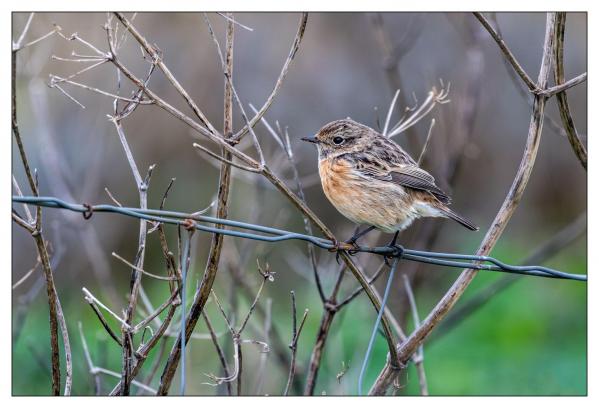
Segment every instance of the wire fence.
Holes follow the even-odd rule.
[[[466,254],[423,251],[405,248],[401,245],[369,247],[361,246],[354,247],[346,244],[339,244],[327,239],[309,235],[238,221],[182,212],[117,206],[104,204],[96,205],[70,203],[55,197],[12,196],[12,201],[18,203],[29,204],[43,207],[63,209],[81,213],[85,219],[89,219],[95,213],[115,213],[149,221],[183,226],[190,229],[236,237],[267,242],[278,242],[290,240],[299,240],[308,242],[320,248],[330,250],[347,250],[353,253],[363,252],[375,254],[390,258],[398,258],[416,262],[459,268],[465,268],[543,277],[583,281],[587,281],[587,275],[574,274],[536,265],[519,266],[511,265],[491,257]],[[218,226],[227,226],[237,229],[225,229]]]

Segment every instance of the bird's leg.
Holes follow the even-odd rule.
[[[365,235],[377,227],[371,226],[362,231],[359,231],[359,226],[353,236],[348,240],[343,242],[343,244],[349,245],[353,246],[354,249],[343,248],[343,250],[347,250],[348,254],[353,256],[357,253],[359,248],[356,242],[359,238]],[[339,265],[339,251],[342,250],[339,242],[335,238],[333,241],[333,247],[328,250],[331,252],[336,252],[336,260]]]
[[[357,228],[356,233],[348,240],[344,243],[354,246],[357,250],[357,246],[358,247],[356,243],[359,238],[365,235],[374,229],[375,229],[375,226],[371,226],[360,232]],[[355,251],[353,251],[354,253],[355,255]]]
[[[399,231],[396,231],[393,238],[387,246],[390,247],[395,248],[401,251],[403,250],[403,249],[397,246],[396,243],[399,233]],[[384,255],[384,262],[385,262],[387,266],[391,267],[391,263],[390,265],[389,260],[390,257],[386,255]]]

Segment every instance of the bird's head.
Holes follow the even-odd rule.
[[[349,118],[334,121],[329,123],[321,128],[315,136],[302,138],[302,140],[313,143],[317,145],[320,159],[352,152],[362,151],[370,145],[374,139],[381,136],[374,130]]]

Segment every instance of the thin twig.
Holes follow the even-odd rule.
[[[423,345],[421,344],[418,349],[418,351],[412,358],[416,367],[418,378],[419,380],[420,394],[425,396],[429,395],[424,364],[424,356]],[[405,273],[402,276],[413,319],[415,331],[420,325],[420,320],[414,294],[409,279]]]
[[[297,314],[295,296],[295,292],[291,290],[292,308],[292,338],[289,347],[291,350],[291,362],[289,370],[288,378],[287,383],[283,395],[286,396],[288,395],[295,375],[296,369],[297,345],[300,336],[306,320],[308,312],[308,309],[305,309],[298,330],[297,323]]]
[[[210,334],[212,341],[215,346],[221,364],[223,369],[224,377],[226,378],[230,376],[228,366],[223,351],[218,342],[218,338],[208,317],[208,316],[203,309],[202,315]],[[227,390],[228,395],[232,395],[231,382],[225,382]]]
[[[235,20],[235,19],[224,13],[217,12],[217,14],[230,22],[248,31],[252,32],[254,31],[253,28],[250,27],[242,24]]]
[[[240,130],[230,139],[235,142],[239,141],[249,130],[255,126],[268,110],[274,100],[275,97],[279,91],[288,72],[290,66],[299,48],[304,35],[308,17],[308,13],[302,13],[297,31],[294,39],[292,43],[290,51],[278,77],[274,87],[267,99],[256,115]]]
[[[435,121],[434,117],[431,121],[427,135],[425,142],[423,146],[420,154],[416,163],[420,166],[428,147],[429,143],[431,139],[433,127],[435,126]]]
[[[586,81],[588,76],[586,72],[585,72],[567,81],[555,86],[539,92],[548,98],[558,94],[563,93],[567,90]]]
[[[59,395],[61,382],[60,367],[60,357],[58,339],[58,326],[60,325],[64,342],[65,352],[68,360],[66,365],[67,373],[67,380],[65,384],[65,393],[70,391],[72,377],[70,359],[70,346],[63,315],[55,285],[53,273],[49,258],[46,242],[42,234],[42,214],[41,207],[37,206],[34,229],[28,228],[32,226],[24,222],[19,222],[20,217],[16,216],[15,211],[12,212],[12,218],[22,226],[29,230],[35,242],[38,255],[41,261],[45,279],[49,310],[52,384],[52,395]],[[39,196],[38,184],[30,169],[29,164],[23,145],[18,124],[16,87],[18,47],[11,52],[11,90],[12,94],[11,107],[12,130],[31,190],[34,196]],[[31,15],[19,41],[25,36],[33,15]]]
[[[140,44],[143,48],[153,59],[169,81],[175,88],[178,92],[185,100],[192,110],[211,134],[218,135],[218,133],[184,88],[180,84],[164,63],[159,52],[144,38],[124,15],[123,13],[114,13],[117,18]]]
[[[16,43],[13,44],[13,51],[15,51],[19,49],[29,29],[35,13],[30,13],[30,14],[21,34],[18,39]]]
[[[105,310],[112,316],[123,325],[128,326],[131,330],[131,327],[125,320],[120,317],[114,312],[95,297],[87,288],[83,287],[82,290],[85,296],[84,295],[85,300],[89,303],[93,303],[99,306],[103,309]]]
[[[392,114],[394,110],[395,106],[395,105],[400,94],[400,90],[398,89],[397,89],[391,102],[389,107],[384,126],[382,133],[382,135],[387,136],[388,131]]]
[[[41,262],[40,258],[38,256],[36,263],[28,272],[24,274],[24,276],[15,283],[12,286],[12,290],[15,290],[17,288],[31,276],[36,269],[40,266]]]
[[[209,29],[209,32],[214,43],[215,43],[221,64],[228,87],[230,93],[237,103],[242,117],[251,134],[254,147],[258,154],[259,158],[259,162],[262,167],[265,165],[265,159],[258,139],[252,127],[249,126],[249,121],[242,103],[233,84],[232,72],[229,72],[230,68],[228,61],[233,61],[228,59],[225,61],[218,41],[206,13],[204,13],[204,18]]]
[[[516,72],[527,86],[530,91],[535,92],[539,91],[540,89],[527,74],[517,60],[503,39],[495,29],[491,25],[484,15],[479,12],[473,12],[474,15],[488,32],[500,48],[508,62],[510,63]]]
[[[111,255],[122,262],[126,265],[135,270],[153,278],[160,280],[164,280],[168,281],[177,280],[177,277],[167,276],[168,277],[156,275],[148,272],[143,269],[136,266],[131,263],[123,258],[121,256],[114,252],[112,252]]]
[[[261,173],[261,168],[256,168],[245,166],[235,163],[231,160],[222,157],[197,143],[193,143],[192,145],[199,150],[204,152],[210,156],[216,159],[222,163],[228,164],[234,167],[248,172],[257,173]]]

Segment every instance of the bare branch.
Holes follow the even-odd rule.
[[[35,13],[30,13],[30,14],[21,34],[18,39],[16,43],[13,43],[13,51],[17,51],[20,47],[29,29]]]
[[[122,207],[122,204],[117,200],[116,199],[113,195],[106,186],[104,189],[107,194],[109,197],[117,206]]]
[[[176,79],[162,60],[161,56],[155,48],[144,38],[124,15],[123,13],[114,13],[117,18],[127,29],[139,43],[143,48],[153,59],[169,81],[175,88],[178,92],[185,100],[202,123],[213,135],[219,135],[219,134],[206,117],[187,92]]]
[[[234,163],[233,161],[224,158],[197,143],[193,143],[193,147],[194,147],[203,152],[223,163],[229,164],[230,165],[241,170],[253,173],[260,173],[262,169],[260,168],[255,168]]]
[[[564,129],[574,152],[585,170],[587,169],[587,151],[580,139],[573,120],[568,102],[567,96],[565,92],[557,93],[557,102]],[[553,56],[555,60],[554,65],[554,77],[557,87],[563,86],[569,83],[564,83],[565,78],[563,57],[564,51],[564,40],[566,13],[560,12],[557,16],[557,37],[553,47]],[[583,77],[586,79],[586,72]]]
[[[84,297],[87,302],[91,304],[95,304],[99,306],[103,309],[107,311],[109,314],[123,325],[128,326],[131,330],[131,326],[129,326],[127,322],[120,317],[114,312],[95,297],[87,288],[83,287],[82,290],[85,296]]]
[[[126,265],[135,270],[153,278],[160,280],[172,281],[177,279],[176,277],[168,276],[161,276],[150,273],[141,268],[134,265],[128,261],[121,257],[121,256],[114,252],[112,252],[111,255],[122,262]]]
[[[38,256],[36,263],[33,268],[32,268],[20,279],[15,283],[12,286],[12,290],[14,290],[17,288],[31,276],[36,269],[40,266],[41,262],[40,258]]]
[[[491,25],[481,12],[473,12],[474,15],[488,32],[500,48],[506,58],[510,63],[516,72],[527,86],[530,91],[534,92],[538,92],[540,89],[527,74],[518,62],[513,54],[507,46],[507,45],[503,39],[499,34]]]
[[[225,378],[230,377],[229,370],[223,351],[218,342],[218,338],[207,315],[203,309],[202,315],[210,334],[213,344],[214,344],[222,366]],[[231,384],[228,380],[226,386],[228,395],[232,395]]]
[[[57,89],[64,95],[73,102],[83,109],[86,109],[85,105],[84,105],[71,95],[62,88],[62,87],[58,85],[54,85],[50,87],[52,87]]]
[[[253,28],[247,26],[240,23],[233,18],[223,13],[217,12],[217,14],[225,19],[242,28],[248,31],[252,32],[254,31]]]
[[[267,111],[271,105],[280,89],[287,74],[289,68],[301,44],[307,23],[308,13],[302,13],[297,31],[289,53],[273,89],[271,93],[257,114],[239,131],[232,137],[232,141],[239,141],[250,129],[254,127]]]
[[[527,142],[520,165],[511,187],[501,207],[480,246],[477,255],[487,255],[496,243],[518,205],[531,174],[539,144],[542,129],[545,104],[546,97],[535,95],[535,99],[528,132]],[[472,269],[463,270],[461,275],[425,319],[420,327],[413,332],[406,341],[402,343],[398,349],[400,361],[404,364],[423,342],[438,323],[442,320],[464,292],[472,280],[476,275],[477,271]],[[550,70],[552,50],[555,33],[555,25],[556,17],[555,13],[548,13],[542,61],[538,79],[538,88],[545,89],[547,85]],[[387,362],[371,389],[370,394],[383,394],[396,376],[397,372]]]
[[[585,72],[567,81],[543,91],[539,92],[548,98],[555,95],[562,93],[569,89],[586,81],[587,79],[587,73]]]

